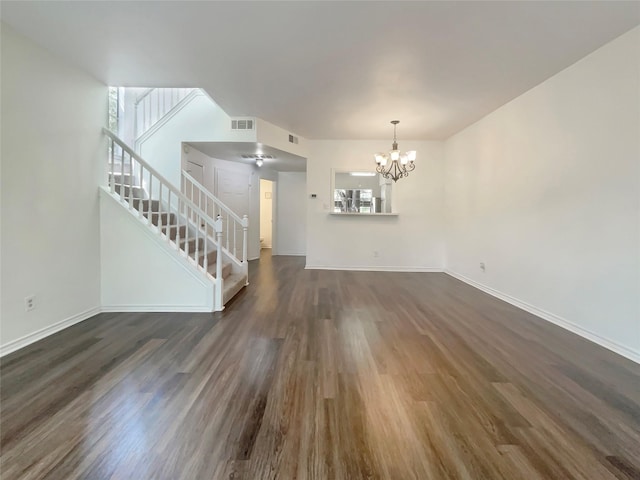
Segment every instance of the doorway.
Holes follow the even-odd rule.
[[[260,249],[271,249],[273,254],[274,240],[274,230],[273,226],[274,214],[274,182],[269,180],[260,179]]]

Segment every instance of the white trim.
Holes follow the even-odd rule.
[[[629,348],[614,341],[603,337],[559,316],[541,309],[518,299],[475,281],[463,275],[450,270],[446,269],[444,273],[502,300],[549,322],[561,327],[633,361],[640,364],[640,353]]]
[[[442,273],[443,269],[439,267],[414,267],[392,266],[343,266],[321,265],[311,265],[307,264],[304,269],[327,270],[363,271],[382,272],[386,272],[431,273],[435,272]]]
[[[342,216],[354,216],[359,217],[367,216],[380,217],[387,216],[396,217],[400,215],[397,213],[388,213],[378,212],[374,213],[352,212],[329,212],[329,215]]]
[[[54,324],[31,333],[0,346],[0,358],[25,347],[35,342],[43,339],[51,335],[90,318],[102,312],[100,307],[93,307],[93,308],[71,316]]]
[[[154,304],[152,305],[139,304],[135,305],[106,305],[101,308],[101,311],[105,313],[145,312],[155,312],[159,313],[166,312],[170,313],[181,312],[211,313],[214,309],[210,306],[202,305],[160,305]]]

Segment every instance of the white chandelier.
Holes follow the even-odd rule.
[[[415,168],[416,151],[409,151],[402,153],[398,150],[398,146],[396,136],[396,130],[399,120],[394,120],[389,123],[394,124],[394,137],[392,146],[392,150],[388,153],[377,153],[374,155],[377,166],[375,170],[385,178],[391,178],[395,183],[400,178],[408,176]]]

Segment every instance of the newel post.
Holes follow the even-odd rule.
[[[247,215],[244,215],[242,220],[243,234],[243,248],[242,259],[245,277],[246,281],[245,285],[249,285],[248,278],[248,250],[247,252],[248,246],[248,238],[247,240],[249,221]]]
[[[222,266],[223,259],[222,254],[222,235],[223,225],[222,216],[218,215],[214,223],[216,235],[216,288],[215,311],[222,311],[224,307],[223,304],[223,289]]]

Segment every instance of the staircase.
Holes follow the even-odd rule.
[[[203,208],[165,179],[112,132],[105,129],[109,144],[109,166],[108,186],[103,187],[115,199],[153,233],[158,241],[166,242],[175,253],[188,261],[189,266],[210,280],[214,286],[214,311],[220,311],[229,300],[248,284],[248,268],[246,246],[248,219],[239,217],[213,196],[207,203],[216,206],[215,210]],[[238,237],[238,225],[243,247],[240,255],[236,247]],[[201,185],[197,184],[194,188],[207,191]],[[233,235],[228,231],[233,228]]]

